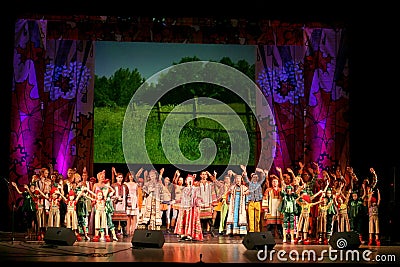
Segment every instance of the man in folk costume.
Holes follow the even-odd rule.
[[[68,194],[71,190],[75,190],[76,185],[75,180],[76,169],[74,168],[68,168],[67,173],[67,178],[63,181],[62,190],[64,197],[68,199]],[[65,218],[67,211],[67,206],[65,201],[61,201],[60,204],[60,226],[64,227],[66,226],[65,222]]]
[[[78,200],[76,207],[77,218],[78,222],[78,229],[80,234],[84,235],[85,240],[90,240],[89,235],[88,237],[89,229],[88,230],[89,222],[89,216],[91,209],[91,202],[90,198],[87,197],[88,191],[90,187],[90,183],[88,180],[88,174],[85,166],[84,168],[81,176],[82,180],[77,184],[76,191],[78,195],[81,191],[82,193],[81,197]]]
[[[100,189],[102,190],[105,200],[105,205],[106,221],[107,227],[103,230],[105,230],[105,236],[104,238],[100,237],[100,241],[104,241],[109,242],[111,241],[111,238],[109,234],[111,233],[113,240],[114,241],[118,241],[118,239],[115,232],[115,227],[112,221],[112,216],[114,212],[113,198],[115,193],[115,189],[110,185],[110,179],[104,179],[104,185],[106,185]]]
[[[112,169],[112,179],[114,182],[114,174],[116,178],[116,182],[115,182],[111,185],[114,189],[115,191],[114,200],[113,205],[114,203],[114,214],[112,214],[118,216],[125,215],[126,218],[127,198],[129,191],[128,186],[123,182],[124,177],[122,173],[117,173],[114,167]],[[116,226],[119,231],[122,227],[122,230],[123,236],[126,237],[128,236],[127,229],[127,221],[125,220],[115,220],[115,218],[113,218],[113,222]]]
[[[281,190],[283,190],[279,186],[279,178],[275,175],[271,174],[271,186],[267,188],[264,192],[263,200],[262,204],[262,208],[264,211],[264,225],[266,225],[267,231],[272,231],[272,233],[276,238],[278,234],[281,239],[283,236],[282,230],[283,216],[278,208],[282,200]],[[274,228],[274,231],[271,229]]]
[[[208,232],[214,235],[213,230],[214,226],[213,225],[213,208],[217,202],[217,198],[216,191],[214,183],[210,179],[216,180],[208,171],[201,171],[200,176],[200,180],[199,184],[200,190],[200,196],[202,199],[202,203],[200,207],[200,220],[202,225],[203,233],[204,234]]]
[[[160,230],[162,223],[162,216],[161,205],[163,194],[163,187],[162,183],[159,178],[157,171],[153,169],[149,171],[148,176],[149,174],[149,179],[145,181],[143,187],[143,191],[145,195],[145,202],[143,202],[142,213],[143,211],[143,224],[145,224],[149,230]]]
[[[217,187],[217,197],[218,203],[216,207],[214,207],[214,210],[216,210],[220,213],[219,230],[219,234],[221,235],[225,233],[226,220],[228,209],[228,205],[226,201],[227,197],[230,192],[231,184],[232,186],[231,176],[233,176],[233,171],[229,170],[227,174],[223,176],[223,181],[216,179],[214,182]]]
[[[49,196],[51,188],[52,188],[51,184],[51,180],[49,176],[49,169],[45,168],[41,168],[39,174],[40,174],[39,178],[40,179],[35,182],[37,186],[45,195]],[[48,215],[50,207],[50,202],[48,199],[44,199],[44,207],[45,211],[44,215],[46,218],[43,218],[47,221],[47,215]],[[44,226],[44,230],[45,232],[45,228]]]
[[[247,176],[246,166],[241,165],[243,172],[243,177],[245,182],[248,186],[249,190],[248,198],[249,202],[248,207],[249,231],[250,232],[261,232],[260,226],[261,218],[261,203],[263,196],[262,187],[266,178],[267,171],[265,172],[261,168],[256,168],[256,173],[252,173],[250,180]],[[259,177],[257,173],[259,173],[261,177]]]
[[[242,177],[239,173],[235,175],[234,184],[230,187],[230,192],[227,198],[228,212],[226,222],[226,235],[247,235],[247,224],[248,226],[247,217],[248,191],[248,186],[244,185]]]
[[[163,189],[163,194],[162,198],[161,209],[162,213],[165,213],[166,228],[166,232],[168,233],[170,232],[171,222],[172,199],[172,197],[174,189],[174,184],[172,184],[169,177],[165,177],[165,178],[162,176],[164,172],[164,168],[163,167],[160,171],[160,177],[162,181]]]
[[[145,229],[145,226],[143,222],[143,215],[144,211],[143,207],[145,207],[145,193],[143,192],[144,178],[142,177],[138,177],[137,175],[137,185],[138,203],[138,208],[137,223],[136,228],[139,229]]]

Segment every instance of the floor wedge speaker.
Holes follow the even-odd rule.
[[[249,232],[244,238],[242,242],[243,245],[249,250],[264,250],[266,245],[269,251],[270,250],[276,245],[276,243],[270,231],[266,231],[268,232]]]
[[[134,234],[132,238],[132,244],[134,247],[149,248],[162,248],[164,244],[165,240],[163,233],[161,230],[148,230],[138,229],[134,231]]]
[[[353,231],[348,231],[350,232],[334,232],[330,238],[329,240],[329,244],[333,249],[340,250],[344,250],[351,249],[349,250],[360,248],[358,247],[362,244],[359,238],[359,234]]]
[[[75,233],[71,229],[63,227],[48,227],[45,233],[44,240],[46,244],[58,245],[63,246],[72,246],[75,242],[77,239]]]

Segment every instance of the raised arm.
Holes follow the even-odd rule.
[[[41,196],[42,195],[45,199],[50,199],[50,197],[44,194],[40,189],[39,187],[37,190]]]
[[[117,172],[114,166],[113,168],[112,166],[111,175],[112,173],[111,184],[114,184],[115,182],[115,176],[117,176]]]
[[[85,191],[81,190],[76,197],[75,200],[78,201],[80,197],[81,197],[84,192]]]
[[[66,202],[69,200],[63,195],[65,194],[61,194],[61,192],[57,190],[55,193],[56,193],[60,196],[61,196],[62,199]]]
[[[142,167],[136,172],[135,177],[135,182],[138,182],[138,180],[140,176],[143,172],[144,169]]]
[[[379,206],[381,201],[381,198],[380,191],[381,190],[377,189],[377,206]]]
[[[269,179],[269,171],[266,169],[264,169],[265,179],[265,187],[268,188],[270,187],[269,181],[268,177]]]
[[[311,196],[310,197],[311,201],[312,200],[318,196],[319,195],[323,193],[325,191],[321,190],[319,191],[315,194]]]
[[[370,170],[371,174],[372,172],[373,178],[371,185],[371,187],[373,190],[376,186],[378,181],[377,175],[374,169],[374,168],[371,167]]]
[[[180,171],[177,169],[174,174],[174,176],[172,182],[173,184],[177,184],[178,182],[178,180],[180,176]]]
[[[245,165],[240,165],[240,166],[242,170],[242,174],[243,180],[246,184],[249,184],[250,182],[247,175],[247,170],[245,169],[247,169]]]
[[[283,191],[286,187],[286,184],[285,184],[282,172],[282,169],[280,167],[276,166],[276,169],[279,174],[279,178],[281,182],[282,187]]]
[[[96,196],[96,195],[93,191],[86,187],[85,188],[85,189],[89,194],[94,196],[95,198]],[[93,200],[95,199],[92,199],[88,194],[87,197],[88,197]]]
[[[261,185],[265,182],[266,178],[266,174],[263,169],[259,168],[256,168],[256,173],[257,171],[260,175],[261,176],[259,180],[258,181],[259,184]]]
[[[28,193],[33,199],[34,197],[34,196],[30,190],[28,185],[25,184],[24,187]]]
[[[294,181],[296,176],[295,175],[292,169],[288,167],[287,169],[287,173],[291,176],[291,181]]]
[[[22,194],[23,192],[19,190],[19,189],[16,183],[15,182],[11,182],[11,183],[14,187],[16,190],[18,194]]]
[[[304,164],[302,162],[298,162],[300,168],[298,174],[300,174],[300,176],[303,172],[304,168]]]

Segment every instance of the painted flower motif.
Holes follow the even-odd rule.
[[[286,62],[284,67],[278,68],[271,68],[265,69],[258,75],[257,82],[265,96],[273,96],[274,102],[279,103],[283,103],[288,101],[293,104],[297,104],[299,98],[304,97],[304,82],[303,71],[301,63]]]
[[[78,92],[83,92],[83,93],[87,91],[89,82],[91,78],[90,70],[80,62],[72,62],[68,65],[56,66],[57,65],[50,64],[46,66],[45,81],[45,92],[50,92],[50,99],[54,101],[60,98],[66,99],[70,100],[75,98]]]

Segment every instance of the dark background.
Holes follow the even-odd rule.
[[[280,4],[244,2],[240,4],[226,3],[207,2],[161,3],[148,2],[139,4],[135,2],[117,1],[103,3],[91,1],[53,3],[49,4],[20,1],[7,9],[3,8],[1,12],[0,79],[0,123],[1,127],[0,150],[0,196],[1,210],[10,210],[7,206],[8,193],[7,186],[8,168],[11,90],[13,78],[13,63],[14,27],[15,20],[20,14],[33,13],[55,15],[78,15],[157,16],[171,16],[196,17],[214,16],[276,19],[297,22],[313,21],[328,22],[342,21],[349,31],[350,45],[350,81],[351,85],[350,102],[350,164],[360,178],[369,176],[369,168],[373,166],[378,176],[378,188],[382,190],[381,232],[385,231],[387,241],[400,241],[399,235],[394,226],[399,224],[400,206],[399,189],[400,161],[400,137],[398,126],[400,121],[399,82],[399,51],[397,39],[398,32],[395,21],[399,15],[395,14],[396,8],[382,4],[373,6],[361,5],[352,7],[336,2],[328,3],[324,6],[307,2],[294,4],[285,2]],[[0,220],[0,230],[10,224]]]

